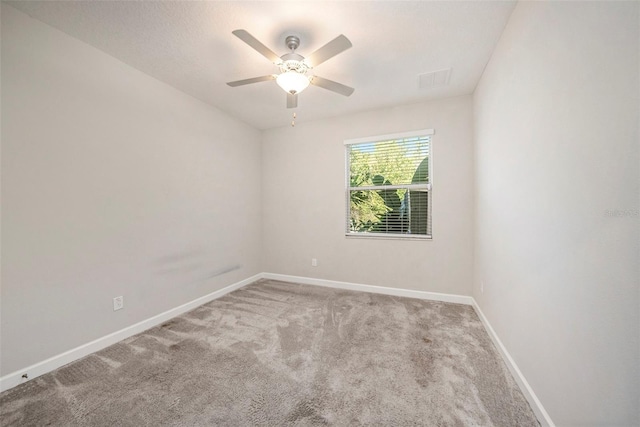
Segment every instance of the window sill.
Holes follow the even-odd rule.
[[[428,241],[432,240],[432,235],[409,235],[393,234],[371,233],[345,233],[345,237],[348,239],[366,239],[389,240],[405,240],[424,241]]]

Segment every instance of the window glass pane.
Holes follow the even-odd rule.
[[[427,136],[371,143],[355,144],[350,146],[349,152],[350,176],[350,187],[382,185],[395,185],[425,183],[429,182],[428,160],[429,152],[429,137]]]
[[[379,142],[355,143],[347,146],[349,182],[347,210],[348,232],[356,234],[382,234],[431,236],[430,220],[430,188],[425,184],[430,184],[429,158],[430,154],[430,136],[393,139]],[[380,188],[370,189],[385,186],[394,186],[388,189]]]
[[[428,235],[428,192],[404,189],[396,190],[350,190],[350,209],[349,228],[350,232],[365,233],[408,234]]]

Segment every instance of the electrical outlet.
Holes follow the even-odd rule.
[[[116,311],[122,309],[124,305],[124,301],[123,296],[120,296],[113,298],[113,310]]]
[[[311,263],[312,266],[317,267],[318,263],[317,264],[317,260],[316,258],[312,258]]]

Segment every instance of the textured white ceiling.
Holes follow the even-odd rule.
[[[286,94],[272,81],[234,88],[228,87],[225,82],[275,73],[278,68],[230,33],[236,29],[245,29],[280,55],[287,52],[284,42],[286,36],[292,34],[301,37],[300,54],[308,54],[340,34],[347,35],[354,47],[314,68],[314,74],[354,87],[355,93],[349,98],[313,86],[301,93],[296,111],[299,122],[430,99],[467,94],[472,92],[515,5],[515,1],[485,1],[463,2],[446,1],[312,2],[168,1],[13,1],[8,3],[31,16],[91,45],[136,68],[230,114],[259,129],[288,125],[293,111],[285,108]],[[418,74],[451,68],[450,83],[446,87],[418,88]]]

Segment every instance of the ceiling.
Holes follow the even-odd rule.
[[[258,129],[264,129],[288,125],[295,110],[299,122],[432,99],[472,93],[515,5],[515,1],[379,1],[375,2],[279,1],[273,2],[211,1],[7,1],[21,11],[101,50],[139,70],[228,113]],[[276,73],[278,68],[231,33],[234,29],[245,29],[279,55],[288,52],[284,42],[287,35],[298,35],[302,41],[296,53],[307,55],[342,33],[351,40],[353,47],[315,68],[312,73],[356,88],[354,94],[348,98],[312,85],[299,95],[298,109],[286,109],[286,93],[272,81],[234,88],[227,86],[225,82]],[[418,74],[451,68],[449,84],[420,89]]]

